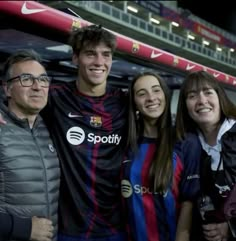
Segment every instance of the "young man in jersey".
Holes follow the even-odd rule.
[[[60,219],[59,236],[59,241],[82,241],[86,240],[107,241],[126,241],[123,224],[120,197],[120,168],[124,153],[124,137],[126,122],[126,94],[120,90],[107,85],[107,80],[112,64],[112,56],[116,46],[116,39],[113,34],[97,25],[92,25],[78,30],[72,34],[70,41],[73,51],[73,62],[78,68],[78,75],[77,80],[71,83],[64,83],[58,88],[52,88],[50,95],[47,114],[47,118],[52,120],[50,128],[60,157],[62,174],[59,210]]]

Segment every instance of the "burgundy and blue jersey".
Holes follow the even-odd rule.
[[[111,237],[123,231],[123,223],[121,209],[120,182],[120,169],[124,154],[124,135],[126,123],[127,99],[125,93],[117,88],[107,87],[106,93],[102,96],[98,97],[85,96],[77,90],[75,82],[56,86],[52,86],[49,101],[48,119],[51,119],[51,127],[53,138],[55,142],[61,163],[62,178],[61,183],[61,192],[59,206],[60,221],[59,226],[59,232],[63,235],[70,236],[76,240]]]
[[[177,223],[181,202],[193,199],[199,191],[199,160],[196,160],[196,153],[191,151],[188,147],[191,144],[186,142],[176,144],[173,154],[173,183],[164,194],[154,192],[149,188],[148,179],[148,175],[150,167],[156,148],[156,139],[152,138],[142,138],[142,140],[139,144],[138,153],[124,161],[123,162],[123,175],[121,185],[122,194],[127,210],[128,228],[132,241],[174,241],[176,233]],[[200,142],[195,145],[200,149]]]

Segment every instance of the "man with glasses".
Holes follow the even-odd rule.
[[[57,224],[57,217],[60,174],[58,158],[48,131],[38,113],[44,108],[47,103],[50,79],[45,70],[38,55],[34,51],[28,50],[20,50],[9,57],[6,62],[4,69],[4,88],[6,95],[7,101],[0,104],[0,112],[6,123],[0,127],[0,217],[6,215],[6,221],[4,230],[0,228],[0,240],[19,239],[45,241],[56,240]],[[24,222],[17,222],[17,217],[24,218]]]

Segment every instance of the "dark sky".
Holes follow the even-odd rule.
[[[200,0],[178,0],[178,6],[185,9],[189,9],[194,15],[198,16],[203,19],[232,33],[236,35],[236,4],[235,0],[228,1],[226,0],[222,1],[220,0],[216,1]]]

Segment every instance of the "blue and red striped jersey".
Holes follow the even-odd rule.
[[[125,206],[127,210],[128,228],[132,241],[174,241],[176,233],[178,214],[179,216],[180,206],[182,201],[193,199],[199,191],[199,160],[196,160],[196,154],[188,151],[186,147],[188,145],[186,140],[184,143],[178,143],[175,147],[173,154],[173,181],[166,193],[162,194],[152,191],[149,186],[148,181],[148,175],[150,167],[156,148],[156,139],[152,138],[143,138],[139,145],[138,152],[133,156],[125,160],[122,165],[123,173],[121,184],[122,195],[124,200]],[[198,143],[196,148],[200,148],[200,143]]]
[[[124,154],[124,135],[126,126],[127,104],[126,93],[116,88],[108,87],[105,94],[99,97],[92,97],[79,93],[74,82],[56,86],[52,86],[49,101],[49,108],[50,112],[47,112],[51,119],[51,127],[52,133],[61,163],[62,175],[59,208],[60,219],[59,230],[62,234],[85,238],[94,238],[110,236],[123,230],[123,223],[121,209],[120,180],[120,169]]]

